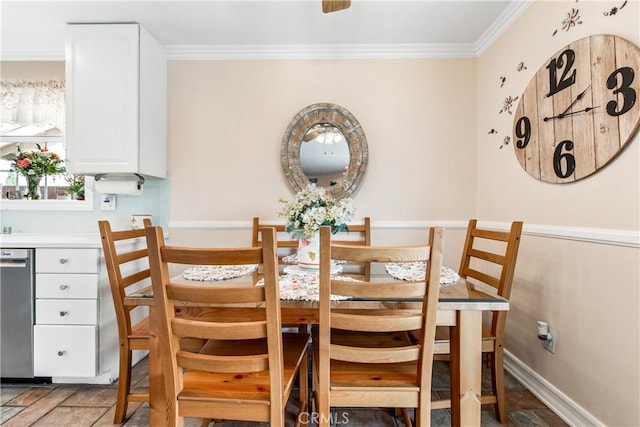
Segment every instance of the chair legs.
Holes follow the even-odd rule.
[[[503,346],[496,344],[495,352],[490,356],[491,365],[490,366],[493,391],[496,397],[495,410],[496,416],[499,421],[504,424],[508,422],[508,418],[506,401],[505,388],[503,357]]]
[[[132,351],[127,346],[121,345],[120,348],[119,374],[117,398],[114,420],[114,424],[121,424],[125,418],[128,405],[128,397],[130,389],[131,381]]]
[[[297,427],[301,425],[309,426],[309,402],[310,398],[309,393],[309,362],[308,353],[304,357],[301,363],[298,376],[299,388],[299,411],[295,425]]]

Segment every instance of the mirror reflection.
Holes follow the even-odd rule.
[[[282,169],[290,187],[296,193],[312,182],[323,188],[333,197],[337,199],[348,197],[357,190],[366,172],[368,161],[368,148],[365,134],[358,120],[346,109],[336,104],[318,103],[307,106],[296,114],[290,122],[283,137],[281,149],[281,159]]]
[[[350,156],[349,152],[349,148],[345,138],[338,128],[327,123],[321,123],[311,127],[304,135],[300,147],[300,161],[303,172],[311,182],[322,187],[328,187],[336,185],[339,180],[343,178],[348,168]]]

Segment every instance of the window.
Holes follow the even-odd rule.
[[[64,145],[60,142],[49,143],[48,141],[39,141],[37,142],[2,142],[2,150],[3,154],[0,160],[0,185],[2,185],[2,199],[14,200],[22,198],[27,188],[27,182],[25,176],[11,167],[15,160],[18,150],[27,153],[37,150],[39,146],[49,152],[54,153],[64,162],[65,156]],[[51,199],[67,199],[71,195],[67,188],[67,177],[63,174],[56,175],[47,175],[42,178],[39,185],[39,197],[44,200]]]
[[[3,121],[0,125],[0,185],[2,204],[2,209],[11,210],[89,210],[93,208],[93,200],[91,192],[86,184],[93,182],[91,178],[63,173],[43,176],[36,190],[39,198],[35,200],[24,200],[27,190],[27,180],[23,174],[11,169],[19,150],[26,153],[43,148],[47,151],[56,154],[63,162],[66,156],[62,129],[64,129],[64,106],[65,82],[59,80],[39,81],[17,80],[2,80],[0,84],[1,114]]]

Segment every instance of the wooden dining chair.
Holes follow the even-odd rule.
[[[281,263],[284,256],[290,255],[296,252],[298,245],[298,240],[291,238],[289,234],[285,230],[285,225],[281,224],[273,225],[261,223],[259,217],[253,217],[252,226],[252,240],[251,245],[254,247],[258,247],[262,245],[263,236],[262,236],[264,227],[274,228],[277,235],[277,253],[279,262]]]
[[[498,231],[477,227],[477,219],[471,219],[468,224],[465,242],[458,272],[461,278],[465,279],[468,286],[477,287],[484,292],[493,293],[507,299],[510,298],[523,223],[519,221],[512,222],[509,231]],[[503,356],[504,348],[504,333],[508,311],[494,311],[491,316],[491,323],[483,325],[482,353],[487,355],[490,369],[492,392],[481,396],[481,404],[495,404],[496,416],[501,423],[508,423],[504,378]],[[436,333],[436,359],[450,356],[449,327],[438,327]],[[451,407],[450,399],[433,402],[437,407]]]
[[[165,380],[167,407],[175,410],[165,418],[172,425],[183,426],[183,417],[267,422],[273,426],[284,426],[285,406],[295,385],[295,377],[299,377],[299,410],[306,413],[308,400],[307,355],[309,335],[300,333],[282,333],[277,265],[275,228],[264,228],[262,247],[230,248],[194,248],[166,246],[161,227],[148,227],[147,234],[153,290],[159,319],[159,354],[165,366]],[[196,265],[237,265],[256,264],[262,265],[264,273],[264,286],[249,284],[227,284],[223,286],[179,283],[170,276],[170,267]],[[199,352],[180,348],[180,338],[194,337],[208,340]],[[200,306],[193,310],[184,310],[180,317],[175,316],[176,307],[187,304]],[[297,416],[296,425],[305,420],[304,416]]]
[[[320,273],[319,326],[314,328],[313,383],[314,397],[320,426],[327,426],[331,422],[330,409],[334,407],[377,407],[404,408],[405,419],[408,424],[408,408],[416,408],[416,421],[418,425],[430,425],[431,385],[440,271],[442,262],[443,228],[431,228],[427,244],[416,246],[358,246],[332,243],[330,227],[320,227]],[[427,261],[425,280],[420,282],[397,282],[390,278],[384,281],[345,281],[331,276],[331,258],[360,262],[402,262]],[[342,304],[332,307],[331,294],[354,298],[381,299],[388,301],[410,298],[422,303],[422,309],[402,309],[370,310],[341,308]],[[428,345],[419,345],[412,342],[408,334],[408,330],[419,330],[421,341]]]
[[[334,236],[332,240],[333,243],[340,243],[359,246],[371,246],[370,217],[364,217],[363,224],[348,224],[348,231],[344,230]],[[365,281],[370,279],[371,262],[356,262],[354,261],[344,266],[345,273],[362,275]]]
[[[148,265],[148,254],[144,229],[112,231],[109,221],[101,220],[98,224],[116,317],[119,340],[119,374],[117,398],[114,419],[115,425],[123,422],[126,415],[129,402],[149,402],[149,392],[131,392],[131,374],[133,350],[149,350],[149,320],[147,314],[142,312],[141,307],[129,306],[124,304],[124,297],[132,291],[137,291],[146,286],[150,289],[150,271]],[[144,219],[144,227],[151,226],[150,219]]]

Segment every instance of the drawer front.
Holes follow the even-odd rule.
[[[34,330],[34,376],[92,377],[96,376],[97,364],[96,344],[97,340],[97,326],[47,326],[35,325]]]
[[[52,248],[36,248],[36,273],[98,273],[99,269],[99,251],[96,249],[74,249]]]
[[[73,299],[98,299],[98,274],[36,274],[36,298]]]
[[[91,300],[58,300],[36,299],[36,325],[93,325],[97,324],[97,302],[95,299]]]

